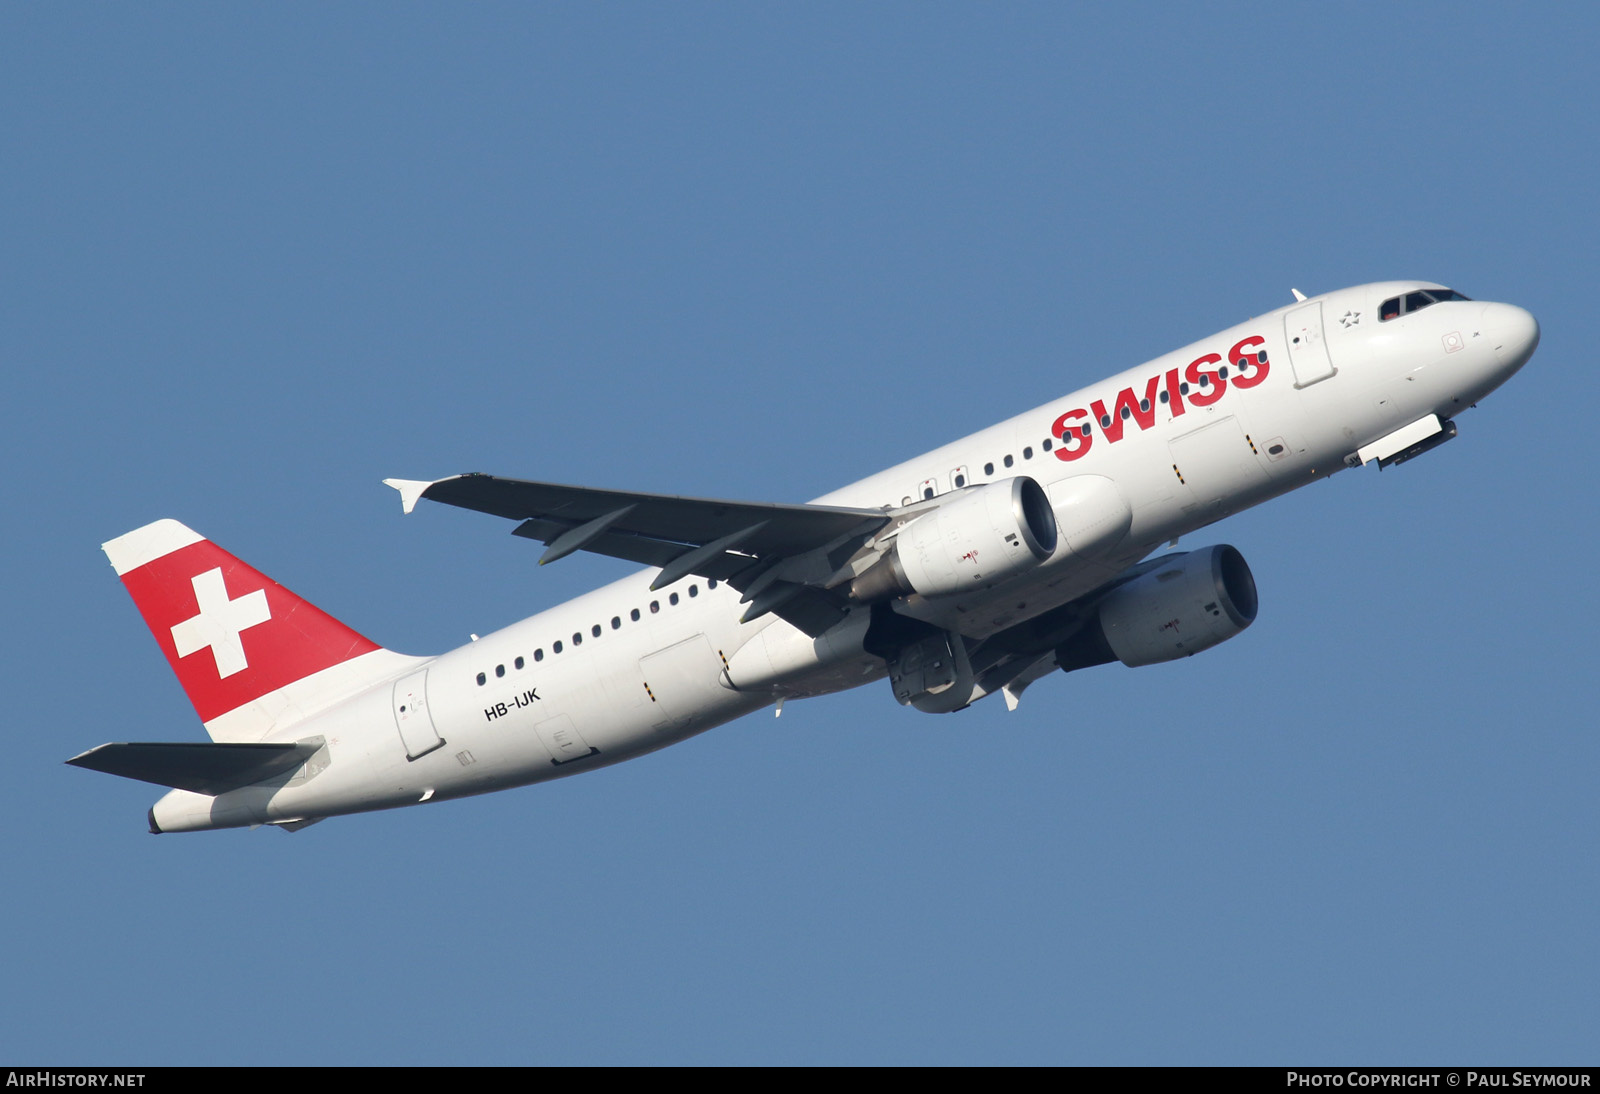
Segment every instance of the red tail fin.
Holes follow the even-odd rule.
[[[377,645],[178,522],[163,519],[112,540],[102,546],[203,722],[207,723],[311,675],[380,649]]]

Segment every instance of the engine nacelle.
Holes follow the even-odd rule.
[[[1204,651],[1244,631],[1257,617],[1258,598],[1253,576],[1242,555],[1232,546],[1220,545],[1197,551],[1168,556],[1151,569],[1115,589],[1100,603],[1094,620],[1056,651],[1057,662],[1064,672],[1117,660],[1132,668],[1169,661]]]
[[[1055,552],[1058,532],[1053,509],[1043,489],[1030,477],[1017,477],[969,489],[900,528],[893,546],[883,559],[853,581],[850,594],[860,601],[871,601],[915,593],[927,597],[945,596],[985,588],[1038,566]]]
[[[1133,667],[1174,660],[1206,650],[1242,632],[1256,617],[1259,602],[1253,576],[1241,553],[1231,546],[1220,545],[1182,555],[1116,589],[1100,604],[1099,621],[1107,643],[1120,662]]]

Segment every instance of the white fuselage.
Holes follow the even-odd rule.
[[[1342,469],[1358,450],[1432,414],[1448,420],[1502,383],[1525,362],[1539,336],[1531,315],[1510,305],[1452,301],[1380,321],[1380,303],[1429,284],[1400,282],[1361,286],[1291,304],[815,499],[821,504],[895,510],[969,486],[1020,476],[1036,479],[1055,502],[1062,537],[1050,559],[1002,588],[944,603],[911,597],[904,612],[978,639],[1092,592],[1166,541]],[[432,659],[405,660],[386,681],[261,738],[273,741],[325,740],[325,758],[282,786],[243,788],[216,798],[174,790],[151,811],[162,831],[287,822],[468,795],[560,777],[655,750],[784,698],[834,691],[884,676],[883,662],[861,656],[816,660],[752,690],[732,690],[723,669],[752,638],[769,628],[794,629],[771,614],[743,624],[740,593],[693,575],[652,593],[649,571],[633,575]]]

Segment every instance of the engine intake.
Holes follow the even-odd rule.
[[[914,593],[927,597],[945,596],[988,587],[1038,566],[1055,552],[1058,533],[1054,513],[1045,491],[1030,477],[1015,477],[966,490],[899,529],[889,553],[851,583],[852,597],[865,603]]]
[[[1117,660],[1132,668],[1169,661],[1199,653],[1239,634],[1255,620],[1259,601],[1253,575],[1241,554],[1233,546],[1219,545],[1201,550],[1168,556],[1153,568],[1113,590],[1101,603],[1093,621],[1056,651],[1057,662],[1065,672]]]

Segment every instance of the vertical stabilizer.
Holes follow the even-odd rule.
[[[417,663],[418,659],[392,654],[175,520],[159,520],[102,545],[211,737],[219,741],[251,741]]]

